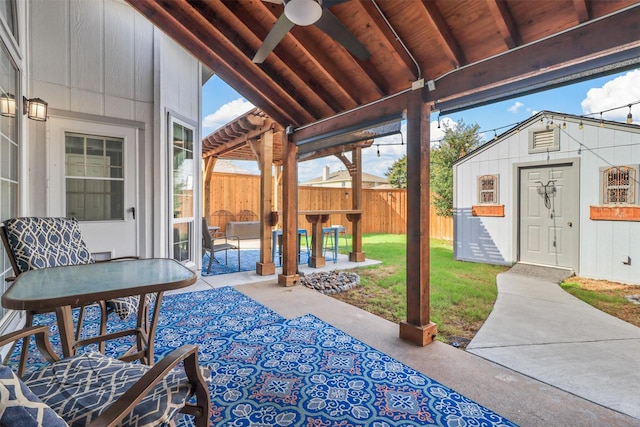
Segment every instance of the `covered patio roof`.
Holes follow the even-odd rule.
[[[414,82],[425,79],[424,98],[435,103],[435,108],[456,108],[555,85],[635,66],[639,63],[640,10],[637,0],[455,0],[392,0],[323,0],[323,15],[333,15],[370,55],[365,59],[356,57],[319,28],[319,24],[293,27],[260,64],[251,61],[283,12],[282,0],[126,0],[210,68],[213,72],[281,125],[300,127],[411,89]]]
[[[127,0],[128,2],[286,130],[283,147],[283,221],[285,253],[296,253],[296,168],[300,153],[311,155],[334,147],[335,139],[404,118],[407,123],[407,320],[400,323],[400,336],[423,346],[434,340],[437,327],[429,320],[429,213],[428,209],[430,152],[429,124],[431,111],[454,111],[637,67],[640,62],[640,0],[392,0],[316,0],[322,6],[318,21],[308,26],[292,25],[281,0],[246,0],[236,1],[207,0]],[[283,264],[282,284],[296,283],[296,265],[293,259]],[[362,162],[359,148],[353,150],[353,164]],[[354,211],[359,210],[359,201],[354,196]],[[360,246],[354,253],[365,257]],[[354,187],[362,178],[354,176]],[[354,215],[354,228],[359,226]],[[269,194],[266,184],[263,193]]]

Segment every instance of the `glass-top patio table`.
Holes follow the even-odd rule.
[[[29,270],[19,275],[1,300],[3,308],[20,310],[44,310],[55,311],[60,334],[60,340],[64,357],[74,355],[80,346],[129,335],[136,336],[136,343],[120,358],[124,360],[139,360],[150,365],[154,362],[153,343],[161,304],[164,291],[183,288],[195,283],[197,277],[195,273],[173,259],[153,258],[146,259],[106,262]],[[72,307],[85,306],[96,302],[130,296],[140,296],[136,328],[74,341]],[[145,301],[147,294],[157,294],[151,318]]]

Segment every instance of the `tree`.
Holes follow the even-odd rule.
[[[432,149],[431,154],[430,177],[430,188],[433,194],[434,204],[438,215],[448,217],[453,216],[453,171],[452,166],[454,162],[480,145],[480,140],[478,134],[479,124],[467,125],[462,119],[452,126],[445,124],[445,133],[443,138],[438,147]]]
[[[406,153],[403,157],[395,161],[388,169],[385,175],[388,179],[389,184],[396,188],[407,188],[407,158]]]

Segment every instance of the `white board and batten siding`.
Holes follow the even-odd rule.
[[[133,137],[127,139],[126,144],[135,144],[135,154],[128,160],[135,162],[135,176],[126,181],[136,185],[135,199],[128,202],[136,208],[137,225],[135,250],[140,257],[166,256],[169,223],[168,170],[170,152],[167,145],[167,112],[170,111],[195,125],[199,139],[201,92],[201,67],[199,62],[122,0],[57,0],[52,1],[26,2],[26,27],[28,44],[25,48],[25,96],[42,98],[49,103],[49,120],[44,124],[28,121],[28,182],[28,191],[24,189],[28,215],[64,215],[63,190],[64,162],[55,156],[64,151],[63,143],[52,134],[57,120],[76,121],[81,129],[87,129],[90,123],[131,130]],[[94,229],[88,239],[94,242],[108,241],[113,231]],[[109,243],[105,243],[105,250],[109,250]]]
[[[454,164],[454,257],[459,260],[506,265],[511,265],[523,259],[523,253],[520,222],[524,220],[520,211],[523,190],[520,186],[520,171],[525,170],[557,170],[568,167],[577,174],[578,184],[569,196],[577,219],[564,219],[565,232],[576,232],[575,264],[571,266],[576,274],[586,277],[630,283],[640,283],[640,225],[639,221],[590,220],[590,206],[601,206],[600,170],[604,167],[640,164],[640,126],[605,121],[605,126],[601,128],[599,120],[550,112],[542,112],[467,155]],[[478,204],[478,177],[486,174],[499,175],[499,205],[504,205],[504,217],[472,216],[471,207]],[[529,153],[529,134],[531,130],[545,129],[552,116],[559,141],[559,151]],[[636,182],[636,192],[640,191],[640,184]],[[636,193],[636,204],[640,202]]]

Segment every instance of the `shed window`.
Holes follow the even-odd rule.
[[[636,199],[637,177],[638,166],[612,166],[614,167],[605,168],[601,170],[602,204],[636,204]]]
[[[478,204],[498,204],[498,175],[483,175],[478,177]]]

